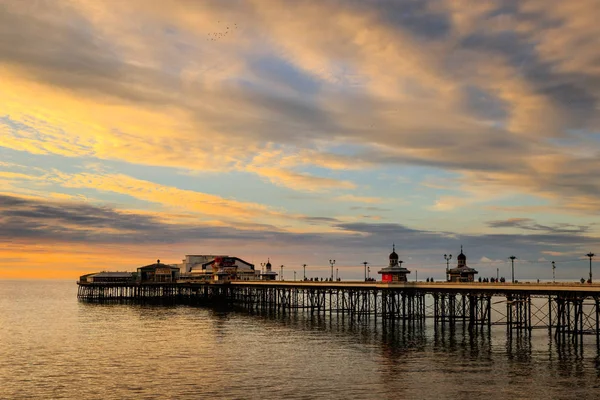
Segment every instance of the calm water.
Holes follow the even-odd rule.
[[[0,398],[42,398],[131,399],[135,398],[212,399],[309,399],[313,398],[350,399],[426,398],[449,399],[600,399],[600,373],[594,337],[586,337],[584,346],[556,345],[544,330],[534,331],[531,338],[507,337],[505,327],[494,327],[491,332],[471,336],[460,327],[453,331],[436,332],[429,324],[424,329],[398,328],[392,331],[375,324],[361,325],[324,318],[260,316],[234,312],[220,312],[202,308],[88,304],[77,302],[75,282],[35,281],[0,281]]]

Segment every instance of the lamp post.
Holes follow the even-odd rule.
[[[293,273],[294,271],[294,281],[296,281],[296,272],[294,269]]]
[[[306,264],[303,264],[303,272],[304,278],[302,279],[306,280]]]
[[[333,282],[333,267],[335,264],[336,260],[335,259],[331,260],[331,259],[329,260],[331,267],[331,279]]]
[[[511,259],[512,269],[512,277],[511,275],[512,283],[514,283],[515,282],[514,277],[514,260],[517,258],[514,256],[515,255],[509,257],[510,261]]]
[[[336,282],[338,279],[338,270],[340,269],[336,268]]]
[[[589,269],[590,267],[589,274],[589,282],[591,285],[592,281],[592,259],[595,255],[594,253],[590,252],[585,256],[589,257]]]
[[[264,268],[266,265],[266,263],[261,263],[261,275],[264,274]]]
[[[444,254],[444,259],[445,259],[447,264],[446,273],[446,281],[449,281],[449,263],[452,257],[452,255],[450,254],[448,255]]]
[[[282,281],[284,280],[283,273],[284,269],[284,265],[281,265],[280,268],[280,280]]]
[[[368,262],[366,261],[363,262],[364,266],[364,279],[366,282],[367,278],[367,266]]]
[[[370,266],[368,266],[367,269],[367,278],[370,279]]]
[[[555,265],[555,261],[552,261],[552,267],[553,279],[553,283],[555,283],[555,271],[556,267]]]

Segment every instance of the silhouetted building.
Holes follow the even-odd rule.
[[[137,269],[137,279],[143,282],[175,282],[179,278],[180,268],[175,266],[160,263],[160,259],[154,264],[148,265]]]
[[[80,279],[81,282],[92,283],[94,282],[99,283],[109,283],[126,282],[130,282],[134,280],[134,273],[130,272],[108,272],[104,271],[102,272],[89,274],[81,276]]]
[[[395,245],[393,245],[393,250],[389,257],[389,263],[388,267],[385,267],[377,272],[382,275],[382,282],[407,282],[407,275],[411,272],[402,266],[403,261],[399,261],[399,257],[395,250]]]
[[[266,271],[261,274],[261,280],[270,281],[275,281],[278,274],[274,271],[272,271],[272,266],[270,262],[270,260],[269,259],[265,266]]]
[[[479,272],[472,268],[471,268],[466,265],[466,257],[463,253],[463,249],[461,244],[461,252],[457,258],[457,267],[449,270],[450,282],[474,282],[474,276]]]

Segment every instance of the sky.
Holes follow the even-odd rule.
[[[179,263],[186,254],[229,254],[259,265],[269,259],[276,266],[283,265],[288,280],[306,264],[308,276],[328,276],[332,259],[341,279],[363,278],[363,261],[369,262],[372,276],[385,265],[393,245],[413,278],[445,277],[445,254],[453,254],[452,267],[462,244],[468,263],[483,276],[511,276],[510,255],[515,255],[515,279],[552,279],[551,261],[555,261],[557,280],[589,277],[588,251],[600,253],[600,24],[600,1],[370,0],[214,0],[194,1],[0,0],[0,278],[67,278],[102,270],[131,270],[159,259],[166,263]]]

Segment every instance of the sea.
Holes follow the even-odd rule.
[[[281,314],[251,314],[247,312],[187,306],[175,306],[85,303],[77,300],[77,284],[73,281],[0,281],[0,399],[401,399],[600,399],[600,366],[595,336],[585,336],[582,343],[556,342],[546,329],[535,330],[530,334],[508,334],[505,325],[472,332],[459,324],[454,328],[436,329],[432,320],[422,324],[385,324],[372,320],[359,323],[335,316],[315,317],[303,313]]]

